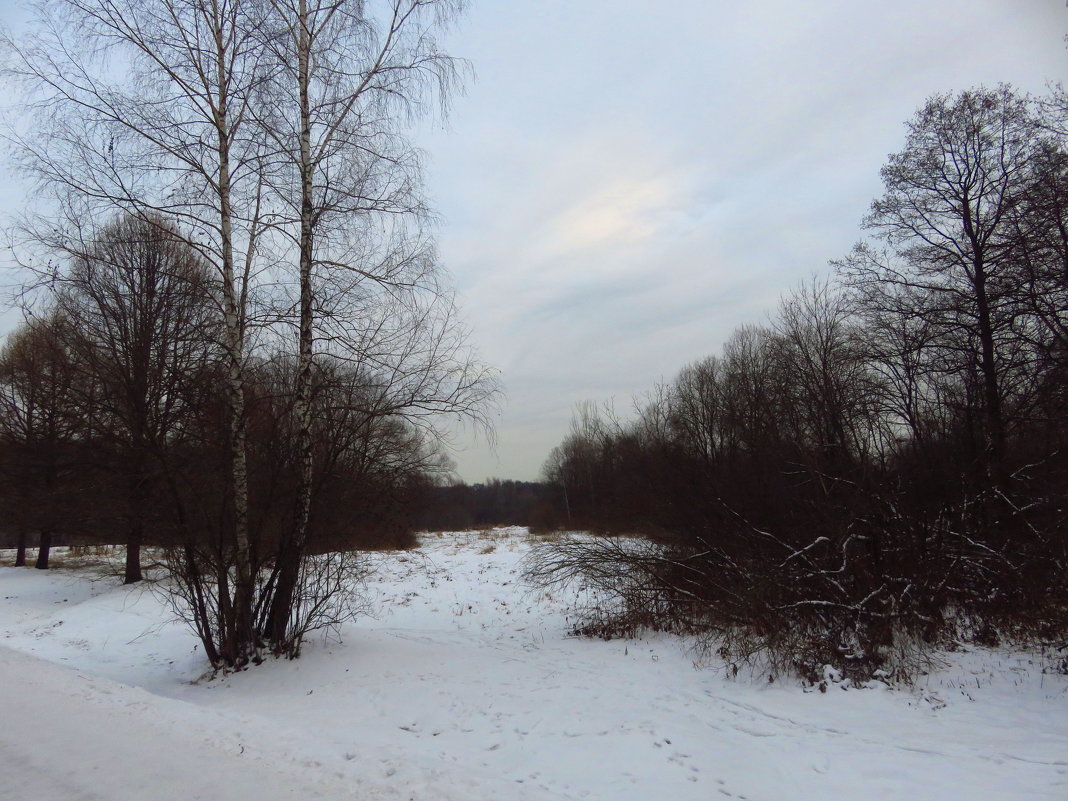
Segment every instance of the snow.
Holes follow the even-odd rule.
[[[242,673],[211,679],[194,635],[171,618],[164,602],[147,586],[124,587],[93,570],[0,568],[0,799],[216,799],[266,801],[277,799],[346,799],[498,801],[554,799],[706,801],[721,798],[779,801],[791,799],[968,799],[1068,799],[1068,677],[1043,671],[1050,661],[1034,653],[972,649],[944,655],[947,664],[923,677],[915,690],[874,688],[805,692],[799,682],[731,679],[714,665],[698,665],[687,641],[664,635],[608,642],[567,636],[572,595],[531,591],[520,583],[520,560],[533,541],[523,529],[427,535],[418,551],[372,555],[378,568],[368,587],[378,614],[343,628],[341,641],[312,640],[298,661],[273,661]]]

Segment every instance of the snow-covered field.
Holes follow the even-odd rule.
[[[948,665],[923,678],[917,690],[864,689],[804,692],[799,683],[731,680],[713,666],[697,667],[685,641],[666,636],[604,642],[567,637],[568,596],[529,591],[519,583],[519,561],[531,544],[524,530],[429,535],[415,552],[375,555],[380,567],[369,587],[378,614],[346,627],[342,642],[312,641],[296,662],[274,662],[209,682],[196,640],[146,586],[123,587],[88,570],[0,569],[0,799],[111,799],[266,801],[285,799],[513,801],[552,799],[705,801],[725,797],[754,801],[903,799],[909,801],[1068,799],[1068,677],[1042,672],[1043,659],[1019,653],[972,651],[947,655]]]

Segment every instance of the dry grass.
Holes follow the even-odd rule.
[[[557,543],[570,537],[578,532],[559,530],[550,530],[548,531],[538,531],[536,532],[528,531],[524,537],[524,542],[530,545],[535,545],[543,543]]]
[[[531,544],[557,540],[562,535],[557,532],[542,534],[532,534],[523,526],[481,526],[462,531],[443,531],[423,532],[419,536],[423,542],[438,541],[446,538],[458,547],[477,549],[479,554],[488,555],[500,548],[512,550],[524,544]]]
[[[50,550],[48,570],[77,572],[90,574],[94,579],[104,579],[122,581],[125,567],[125,547],[118,545],[88,545],[84,546],[56,546]],[[142,565],[146,581],[152,581],[159,578],[162,565],[162,553],[155,548],[144,548],[141,553]],[[0,565],[14,566],[16,549],[0,549]],[[27,548],[25,569],[34,569],[37,556],[37,548]]]

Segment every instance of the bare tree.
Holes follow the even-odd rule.
[[[216,642],[208,654],[219,665],[242,666],[265,646],[293,654],[300,643],[286,635],[304,564],[314,471],[312,391],[317,337],[383,388],[377,417],[422,422],[443,411],[483,417],[482,404],[492,393],[490,374],[471,357],[422,224],[427,215],[419,190],[418,159],[402,128],[431,99],[444,99],[458,72],[454,61],[439,51],[432,35],[461,9],[456,0],[395,0],[389,3],[234,0],[57,0],[41,19],[38,34],[21,43],[9,42],[14,74],[26,81],[38,124],[33,135],[19,140],[22,164],[56,196],[60,226],[30,226],[34,241],[63,250],[51,233],[122,210],[143,220],[172,219],[212,269],[227,368],[229,522],[233,550],[182,550],[193,591],[192,609],[214,608],[220,615],[197,628]],[[301,477],[291,532],[266,550],[250,541],[246,387],[251,352],[250,311],[267,270],[275,287],[286,283],[280,260],[292,256],[296,264],[297,313],[270,308],[263,321],[298,328],[294,414]],[[275,570],[274,581],[258,584],[260,569]],[[209,605],[201,591],[218,593]]]
[[[82,416],[88,410],[78,402],[85,395],[77,389],[77,373],[64,330],[68,324],[59,314],[50,314],[44,317],[30,320],[9,337],[0,357],[0,434],[3,438],[5,468],[9,478],[8,509],[10,517],[22,531],[35,528],[40,534],[36,568],[47,569],[54,534],[71,524],[71,476],[77,462],[77,447]]]
[[[934,98],[913,118],[905,148],[882,171],[886,187],[866,223],[877,235],[838,265],[841,284],[816,281],[785,297],[768,327],[742,327],[731,336],[721,354],[689,366],[639,408],[637,418],[621,426],[580,425],[552,452],[545,473],[576,491],[581,524],[611,534],[639,532],[645,539],[586,537],[541,545],[527,562],[527,577],[537,584],[578,582],[592,592],[575,631],[609,637],[648,627],[694,634],[728,661],[756,660],[772,671],[792,671],[819,682],[822,665],[835,664],[848,676],[867,679],[875,669],[907,680],[929,647],[970,637],[987,644],[1004,637],[1061,644],[1068,624],[1065,584],[1065,278],[1068,261],[1063,116],[1038,120],[1032,103],[1003,88]],[[610,501],[596,506],[581,496],[587,486]]]
[[[857,259],[847,280],[854,285],[890,284],[922,291],[926,310],[950,335],[962,329],[975,339],[972,353],[962,353],[964,363],[975,363],[978,373],[983,449],[982,462],[989,482],[1001,486],[1006,481],[1005,445],[1007,426],[1006,396],[1011,386],[1007,379],[1027,356],[1018,352],[1012,325],[1019,309],[1012,252],[1012,207],[1035,156],[1038,127],[1027,101],[1003,86],[995,90],[977,89],[950,96],[934,96],[909,123],[905,149],[892,156],[881,172],[887,192],[874,202],[865,227],[881,235],[900,256],[900,267],[889,261]]]
[[[187,384],[215,354],[215,322],[210,304],[208,268],[201,258],[164,219],[126,216],[112,221],[88,241],[67,239],[65,245],[73,262],[57,282],[57,308],[69,324],[70,344],[80,370],[87,373],[97,389],[95,427],[88,435],[117,449],[117,470],[122,474],[127,496],[127,519],[125,584],[141,580],[140,548],[144,540],[148,509],[170,449],[178,441],[191,414]]]
[[[1064,393],[1057,390],[1068,380],[1068,165],[1067,134],[1062,130],[1065,108],[1063,95],[1057,94],[1055,132],[1039,144],[1028,175],[1017,190],[1012,209],[1012,250],[1016,268],[1022,315],[1014,330],[1034,349],[1041,369],[1044,373],[1041,390],[1047,417],[1057,417],[1056,408],[1064,408]]]
[[[433,34],[459,11],[462,4],[453,0],[391,0],[381,3],[305,0],[272,0],[267,50],[277,60],[270,87],[276,103],[261,107],[265,129],[280,159],[274,191],[293,224],[289,231],[297,257],[298,331],[295,407],[300,474],[292,535],[282,542],[277,583],[265,634],[277,650],[289,649],[285,633],[311,515],[314,463],[312,401],[315,342],[325,316],[346,320],[365,317],[364,299],[383,286],[390,314],[359,320],[357,337],[347,321],[329,332],[335,351],[347,351],[363,362],[368,343],[364,331],[375,331],[374,349],[383,351],[383,334],[406,328],[408,308],[399,309],[406,320],[397,327],[397,301],[417,290],[435,290],[435,265],[429,244],[422,236],[408,237],[409,218],[425,217],[416,153],[402,134],[402,124],[434,93],[443,102],[456,77],[455,61],[437,49]],[[465,410],[425,384],[414,397],[457,412]],[[450,335],[448,323],[442,331],[416,332],[419,347],[432,347],[438,336]],[[419,362],[439,375],[443,355]]]
[[[788,397],[785,415],[793,419],[797,438],[806,444],[812,456],[811,467],[821,483],[848,475],[852,468],[868,461],[885,446],[885,432],[880,431],[879,409],[873,401],[878,395],[878,387],[861,350],[859,328],[845,295],[828,281],[814,279],[783,298],[776,321],[787,374]]]

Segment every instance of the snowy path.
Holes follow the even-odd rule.
[[[417,553],[384,555],[372,586],[381,614],[345,629],[345,643],[314,643],[299,661],[269,664],[219,681],[190,683],[204,669],[190,634],[166,620],[152,594],[61,573],[0,569],[0,647],[0,669],[0,759],[22,765],[8,782],[0,775],[0,798],[139,798],[156,785],[182,798],[216,798],[224,785],[227,799],[321,798],[500,800],[553,799],[706,801],[715,797],[775,801],[839,798],[994,801],[1068,798],[1068,679],[1040,673],[1025,655],[983,652],[955,655],[956,664],[930,676],[916,692],[874,690],[803,693],[797,686],[725,680],[718,670],[695,670],[685,643],[670,637],[606,642],[566,638],[567,598],[526,593],[517,583],[518,561],[530,546],[521,533],[432,536]],[[46,773],[53,786],[29,793]],[[86,782],[106,770],[109,785]]]
[[[245,749],[237,735],[219,735],[227,730],[220,718],[183,704],[0,647],[0,673],[6,678],[0,696],[3,724],[0,728],[0,798],[22,801],[38,800],[103,801],[150,796],[155,801],[215,800],[224,797],[231,801],[289,801],[351,797],[340,781],[316,780],[314,771],[298,771]]]

